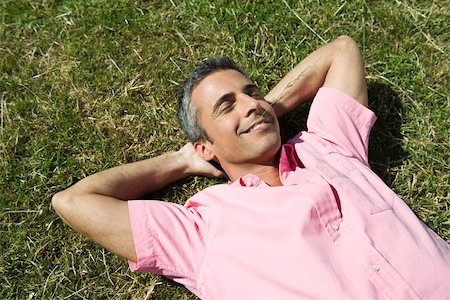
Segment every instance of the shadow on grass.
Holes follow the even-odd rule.
[[[402,148],[401,144],[403,137],[401,131],[403,108],[397,94],[387,85],[382,83],[372,82],[368,84],[369,96],[369,107],[377,116],[377,120],[372,130],[369,142],[369,161],[374,172],[377,173],[386,184],[390,185],[394,179],[393,175],[389,170],[402,164],[402,162],[409,154]]]
[[[407,152],[402,149],[401,142],[403,137],[401,131],[403,109],[400,101],[397,95],[388,85],[382,83],[372,82],[368,84],[369,103],[369,107],[377,116],[377,120],[371,132],[369,144],[369,161],[373,171],[389,186],[395,178],[389,171],[389,170],[401,164],[404,159],[408,156]],[[305,104],[294,112],[289,114],[280,121],[281,134],[283,143],[296,134],[299,130],[306,130],[306,122],[310,106],[310,104]]]

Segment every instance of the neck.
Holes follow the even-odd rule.
[[[266,165],[260,164],[244,164],[246,165],[233,166],[233,168],[229,168],[225,169],[225,170],[231,181],[234,181],[245,175],[249,174],[253,174],[257,176],[269,185],[272,186],[281,186],[282,184],[280,180],[279,173],[279,169],[273,164]]]

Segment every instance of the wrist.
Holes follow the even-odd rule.
[[[178,150],[178,151],[174,152],[174,155],[176,155],[176,159],[179,165],[179,170],[183,176],[184,177],[186,177],[192,175],[193,173],[190,162],[191,153],[190,145],[191,147],[193,146],[188,143]]]

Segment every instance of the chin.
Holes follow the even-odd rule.
[[[277,140],[273,141],[273,143],[262,145],[255,151],[258,153],[260,153],[260,157],[264,159],[263,160],[267,161],[268,160],[273,160],[273,159],[277,154],[279,150],[281,147],[281,142],[279,138]]]

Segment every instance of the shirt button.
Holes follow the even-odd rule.
[[[372,263],[371,266],[372,270],[376,272],[378,272],[380,270],[380,266],[376,263]]]
[[[335,222],[334,222],[330,224],[331,228],[335,231],[338,231],[339,229],[339,223]]]

